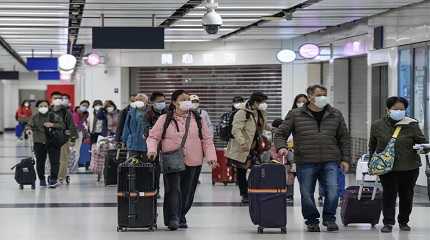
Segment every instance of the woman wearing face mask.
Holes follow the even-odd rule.
[[[238,112],[234,115],[231,134],[233,135],[228,144],[227,151],[227,156],[231,165],[237,168],[237,179],[240,192],[242,199],[242,203],[247,204],[248,202],[248,192],[247,190],[248,186],[246,176],[247,169],[248,169],[256,162],[260,160],[256,150],[258,146],[257,141],[259,136],[261,136],[264,130],[267,129],[265,112],[267,108],[267,102],[268,97],[264,94],[260,92],[256,92],[251,95],[249,100],[246,103],[244,107],[240,108]]]
[[[15,117],[18,123],[16,127],[16,136],[19,142],[23,140],[23,136],[24,130],[27,124],[30,120],[32,116],[32,112],[30,102],[26,100],[22,102],[21,106],[17,109]]]
[[[93,119],[91,135],[91,143],[93,144],[97,143],[98,136],[102,136],[104,137],[108,136],[107,115],[106,117],[107,113],[106,111],[103,107],[103,102],[100,100],[95,100],[93,103],[93,110],[94,108],[93,115]]]
[[[154,159],[157,155],[159,144],[161,144],[161,152],[167,152],[177,150],[181,145],[182,140],[186,130],[186,123],[188,118],[190,122],[184,147],[184,163],[187,169],[181,172],[164,174],[165,193],[164,200],[164,221],[166,226],[171,230],[176,230],[179,228],[187,228],[186,214],[190,209],[192,205],[197,184],[204,159],[206,159],[211,166],[215,166],[217,161],[214,144],[205,119],[201,118],[191,110],[192,106],[189,96],[184,90],[178,90],[173,93],[168,113],[160,117],[153,128],[151,129],[147,140],[148,148],[148,159]]]
[[[105,100],[105,105],[104,109],[106,110],[107,123],[108,133],[109,136],[113,136],[116,133],[119,121],[120,112],[115,104],[112,100],[107,100],[106,102]]]
[[[148,122],[144,121],[145,117],[146,105],[148,101],[148,97],[143,94],[138,94],[135,99],[134,105],[135,107],[130,108],[129,112],[126,118],[124,127],[123,132],[122,139],[127,146],[127,150],[128,150],[131,157],[135,157],[141,159],[146,159],[147,150],[146,139],[144,132],[148,127]]]
[[[90,102],[86,100],[82,100],[84,101],[81,101],[79,106],[75,108],[75,110],[73,113],[73,121],[76,128],[78,132],[78,136],[79,136],[76,142],[75,149],[77,150],[76,152],[77,156],[76,154],[77,159],[79,159],[81,145],[84,140],[90,138],[89,134],[88,123],[89,114],[88,110],[90,105]]]
[[[369,153],[382,152],[387,145],[397,127],[401,127],[400,133],[395,144],[395,159],[392,172],[379,176],[383,187],[383,220],[384,226],[380,232],[387,233],[391,232],[396,221],[395,217],[397,196],[399,196],[399,212],[397,220],[401,231],[410,231],[411,229],[408,224],[413,205],[414,189],[419,173],[420,161],[420,157],[412,147],[416,144],[421,144],[427,142],[416,120],[405,116],[406,110],[408,107],[408,101],[401,97],[391,97],[386,100],[387,114],[384,118],[379,120],[372,124],[369,143]]]
[[[41,187],[46,187],[47,183],[45,177],[45,164],[47,156],[49,156],[50,166],[51,171],[50,176],[51,181],[50,184],[50,188],[55,188],[56,186],[59,169],[60,161],[60,155],[61,147],[52,145],[47,143],[47,128],[51,128],[64,129],[65,126],[60,116],[49,111],[49,103],[45,100],[40,100],[36,104],[38,111],[32,118],[28,125],[26,130],[28,134],[33,136],[33,142],[34,150],[36,158],[36,166],[37,172]]]

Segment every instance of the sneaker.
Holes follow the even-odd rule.
[[[320,232],[320,229],[319,224],[309,224],[311,225],[307,225],[307,231],[310,232]]]
[[[241,203],[244,204],[248,204],[249,202],[249,201],[248,197],[242,197]]]
[[[340,231],[339,230],[339,229],[338,225],[334,222],[324,222],[323,224],[326,228],[327,226],[327,231],[330,232]]]
[[[411,227],[407,224],[399,224],[399,227],[401,231],[411,231]]]
[[[51,181],[49,184],[49,188],[54,189],[60,184],[56,181]]]
[[[183,222],[179,223],[179,228],[182,229],[187,229],[188,227],[187,223],[186,222]]]
[[[174,221],[171,221],[168,226],[168,229],[171,231],[176,231],[179,227],[179,226],[178,222]]]
[[[47,184],[46,180],[40,180],[40,187],[46,187],[47,185]]]
[[[381,230],[382,233],[391,233],[393,229],[393,226],[391,225],[384,225],[384,226]]]

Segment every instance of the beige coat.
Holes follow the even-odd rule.
[[[256,121],[258,118],[258,114],[256,110],[252,110],[244,108],[241,108],[235,115],[233,119],[232,130],[232,134],[234,138],[231,138],[228,144],[227,148],[227,152],[226,156],[230,159],[245,163],[251,150],[253,141],[257,130]],[[266,117],[263,111],[263,126],[266,126]],[[240,146],[246,144],[247,148],[246,151],[242,150]],[[252,114],[247,120],[247,112]],[[255,120],[252,116],[255,116]]]

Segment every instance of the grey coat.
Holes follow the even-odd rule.
[[[274,142],[278,150],[282,148],[287,148],[287,143],[288,137],[292,134],[294,138],[294,146],[295,160],[298,165],[306,163],[321,163],[335,161],[339,162],[342,161],[350,162],[350,142],[347,127],[342,113],[338,110],[330,106],[327,106],[319,128],[317,121],[309,110],[307,106],[295,109],[289,112],[286,118],[277,130],[275,130]]]

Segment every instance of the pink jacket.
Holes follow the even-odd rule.
[[[214,143],[205,119],[202,117],[202,133],[203,137],[202,141],[199,137],[198,127],[193,114],[186,143],[184,148],[185,160],[185,165],[190,166],[202,166],[204,157],[207,161],[216,160],[217,158]],[[181,143],[185,130],[186,119],[187,115],[181,116],[175,114],[175,118],[178,124],[179,133],[173,120],[167,129],[165,137],[162,143],[162,151],[165,152],[172,151],[178,149]],[[163,128],[166,118],[166,113],[159,118],[154,126],[150,131],[147,141],[148,152],[157,152],[158,145],[161,139]]]

